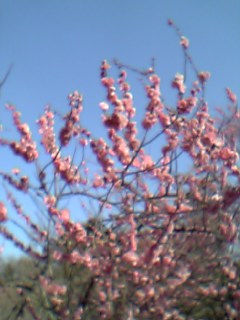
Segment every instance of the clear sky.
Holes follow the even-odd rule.
[[[228,85],[239,97],[240,93],[239,77],[240,69],[240,0],[108,0],[43,0],[39,1],[27,0],[0,0],[0,79],[3,78],[9,66],[13,64],[12,72],[1,90],[0,103],[0,121],[11,134],[12,126],[3,110],[5,103],[12,102],[22,112],[24,121],[29,122],[32,127],[46,104],[51,104],[53,108],[62,112],[66,111],[66,98],[69,92],[78,89],[84,96],[84,124],[99,136],[99,110],[98,103],[104,99],[105,93],[100,84],[99,75],[99,67],[102,60],[106,58],[110,61],[115,58],[126,64],[141,68],[147,68],[153,56],[156,60],[156,69],[161,78],[163,96],[171,104],[173,92],[170,85],[175,74],[183,69],[182,56],[178,40],[173,30],[167,24],[168,18],[172,18],[190,41],[190,51],[199,69],[211,71],[212,77],[208,84],[207,97],[211,109],[227,105],[224,89]],[[0,155],[0,166],[6,165],[6,159]],[[141,100],[137,100],[137,108],[143,108]],[[137,99],[138,92],[133,92]]]
[[[3,77],[9,65],[13,64],[11,75],[1,93],[0,102],[1,108],[7,102],[13,102],[22,112],[26,120],[34,121],[46,104],[51,103],[54,108],[65,109],[66,95],[71,91],[77,89],[84,94],[86,110],[97,108],[96,104],[104,97],[104,90],[100,87],[99,74],[99,66],[102,60],[106,58],[111,61],[114,57],[125,63],[141,68],[147,68],[152,57],[156,58],[158,72],[162,80],[163,94],[168,97],[164,89],[168,90],[170,82],[175,73],[182,70],[182,57],[177,38],[172,29],[167,26],[167,19],[172,18],[190,40],[191,53],[199,69],[208,70],[213,74],[209,83],[208,96],[213,106],[227,103],[224,99],[224,88],[229,85],[238,95],[239,91],[240,53],[240,0],[234,0],[174,0],[54,0],[43,0],[39,1],[25,0],[18,1],[10,0],[0,0],[0,78]]]

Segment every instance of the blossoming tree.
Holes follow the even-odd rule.
[[[34,272],[29,286],[19,283],[16,287],[21,303],[13,307],[16,317],[21,313],[33,319],[184,319],[236,319],[240,311],[240,292],[239,271],[231,258],[229,247],[237,238],[237,230],[231,210],[240,195],[238,156],[234,139],[227,139],[225,132],[210,115],[204,93],[210,73],[199,71],[194,64],[188,51],[189,43],[172,21],[168,22],[179,34],[185,60],[193,69],[196,79],[187,91],[184,75],[177,73],[172,82],[172,87],[177,96],[176,105],[171,108],[164,102],[160,87],[160,79],[152,66],[145,71],[139,71],[116,62],[114,67],[120,70],[118,79],[111,78],[111,66],[104,60],[101,66],[101,82],[106,92],[106,100],[100,103],[103,127],[106,131],[106,138],[96,138],[81,123],[83,104],[82,96],[76,91],[69,95],[69,111],[62,118],[63,124],[56,136],[54,125],[56,114],[48,107],[37,121],[41,142],[48,160],[41,166],[39,161],[40,147],[33,139],[29,126],[21,121],[20,114],[12,104],[6,107],[12,114],[15,126],[20,136],[19,140],[0,139],[1,149],[8,147],[14,155],[22,158],[27,164],[34,163],[36,170],[35,176],[27,176],[15,169],[11,172],[0,172],[8,200],[0,203],[0,233],[27,254],[40,267]],[[138,71],[144,81],[147,103],[144,117],[139,124],[135,120],[134,100],[127,78],[127,72]],[[41,217],[41,223],[22,206],[20,193],[32,198]],[[32,242],[27,243],[12,233],[7,223],[10,219],[27,232]],[[239,119],[236,96],[227,88],[228,98],[235,111],[233,119]],[[63,200],[75,198],[79,200],[79,206],[63,207]],[[90,217],[88,221],[77,220],[84,212]],[[88,164],[89,155],[96,160],[97,167]],[[17,214],[11,217],[7,209],[11,205]],[[188,162],[190,170],[183,168],[182,161]],[[210,310],[202,308],[203,304],[211,306]]]

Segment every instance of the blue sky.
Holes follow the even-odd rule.
[[[100,87],[99,74],[99,65],[104,58],[111,60],[116,58],[125,63],[141,68],[147,68],[151,58],[155,57],[158,72],[162,80],[162,90],[167,99],[172,93],[169,84],[175,73],[182,70],[182,57],[177,38],[172,29],[168,27],[166,21],[171,17],[178,25],[186,36],[190,39],[191,53],[199,69],[208,70],[213,74],[208,89],[208,97],[213,106],[221,104],[224,106],[224,87],[229,86],[238,94],[239,90],[240,50],[240,2],[236,0],[205,0],[201,1],[185,0],[180,1],[144,0],[44,0],[40,1],[24,0],[19,1],[9,0],[0,0],[0,77],[4,75],[9,65],[13,63],[13,68],[10,76],[2,91],[0,99],[1,108],[7,102],[13,102],[22,112],[25,119],[33,123],[46,104],[50,103],[57,109],[64,110],[66,103],[66,96],[71,91],[77,89],[84,94],[86,110],[97,108],[96,104],[104,97],[104,90]]]
[[[171,104],[176,96],[170,85],[175,74],[183,70],[183,59],[179,45],[179,41],[174,32],[167,24],[168,18],[172,18],[180,28],[183,34],[190,39],[190,51],[199,70],[209,70],[212,75],[208,85],[207,96],[211,110],[219,106],[227,106],[224,89],[228,85],[239,97],[240,47],[240,0],[204,0],[200,1],[188,0],[50,0],[33,1],[29,0],[0,0],[0,79],[3,78],[9,66],[13,64],[11,74],[1,90],[0,101],[0,121],[11,136],[13,129],[3,105],[9,102],[15,104],[22,113],[24,121],[29,122],[32,128],[46,104],[51,104],[53,108],[62,112],[66,111],[68,93],[77,89],[84,95],[84,107],[83,122],[97,135],[102,135],[99,128],[100,114],[98,104],[105,98],[105,93],[100,84],[99,67],[103,59],[111,60],[115,58],[126,64],[143,69],[148,67],[153,56],[156,60],[156,70],[161,77],[162,91],[166,101]],[[134,94],[137,110],[144,107],[143,92],[139,92],[140,86],[136,86]],[[7,165],[5,155],[0,156],[0,166],[14,166],[14,162],[8,161]]]

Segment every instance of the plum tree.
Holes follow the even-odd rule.
[[[236,319],[240,311],[240,296],[239,269],[231,257],[229,246],[237,240],[238,233],[232,209],[240,196],[238,154],[235,142],[211,116],[204,93],[211,73],[197,70],[189,53],[189,42],[171,20],[169,23],[178,33],[186,64],[190,64],[196,79],[187,89],[184,74],[176,73],[171,85],[176,95],[176,104],[171,108],[165,103],[160,88],[160,79],[152,65],[146,70],[138,70],[115,61],[114,66],[120,72],[117,79],[111,78],[111,67],[105,59],[100,68],[101,82],[106,91],[106,99],[98,104],[102,110],[102,121],[105,137],[96,138],[81,122],[83,107],[82,95],[76,90],[68,96],[70,110],[62,117],[63,123],[56,136],[54,125],[56,114],[48,106],[37,122],[41,139],[40,147],[33,139],[29,126],[21,121],[20,114],[12,104],[6,108],[12,113],[14,124],[20,136],[19,140],[0,139],[0,147],[8,147],[14,155],[22,158],[27,165],[35,164],[36,176],[28,176],[14,168],[12,173],[0,171],[9,203],[0,202],[0,233],[34,260],[38,270],[27,287],[19,284],[16,288],[23,303],[12,308],[23,316],[39,319],[187,319]],[[137,121],[134,100],[127,78],[130,71],[136,71],[142,76],[147,100],[144,117],[141,121]],[[41,222],[24,210],[19,193],[30,197],[36,206]],[[32,245],[11,232],[10,221],[24,230],[31,239]],[[227,94],[232,107],[237,111],[237,97],[228,89]],[[15,217],[8,215],[7,206],[12,206],[16,213]],[[41,147],[45,152],[45,165],[40,164]],[[73,206],[66,206],[65,199],[77,199]],[[80,217],[85,212],[90,221],[81,221]],[[89,157],[96,159],[95,167],[88,162]],[[238,113],[234,112],[233,118],[238,120]],[[182,163],[188,163],[189,171]]]

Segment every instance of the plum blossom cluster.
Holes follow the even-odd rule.
[[[21,136],[21,138],[19,142],[13,141],[9,141],[4,139],[0,139],[0,145],[7,145],[15,154],[20,156],[25,160],[28,162],[32,162],[36,160],[38,157],[37,145],[36,144],[32,139],[31,134],[29,127],[26,123],[22,123],[20,118],[21,114],[15,110],[15,107],[11,105],[6,105],[6,108],[12,112],[13,121],[15,126],[17,130]]]
[[[211,75],[210,73],[205,71],[201,71],[200,73],[199,71],[198,78],[200,82],[200,83],[205,84],[208,79],[209,79]]]
[[[0,222],[2,222],[6,220],[7,218],[7,210],[3,202],[0,202]]]
[[[110,151],[107,144],[102,137],[101,139],[93,140],[91,142],[91,147],[97,158],[104,172],[108,173],[110,174],[114,172],[113,168],[114,164],[114,162],[110,157],[111,153],[111,149]]]
[[[55,138],[54,127],[54,113],[49,109],[51,108],[47,107],[45,109],[44,115],[41,116],[37,121],[37,123],[39,127],[39,133],[42,137],[41,142],[44,147],[45,151],[53,157],[57,155],[59,149],[56,145]]]
[[[231,103],[236,104],[237,103],[237,99],[236,95],[232,92],[230,88],[226,88],[226,92],[228,97],[231,102]]]
[[[180,94],[184,94],[186,89],[185,87],[184,80],[184,76],[181,74],[177,73],[175,76],[175,77],[172,83],[172,87],[177,89],[178,90]]]
[[[185,49],[187,49],[189,46],[189,41],[186,37],[182,36],[180,41],[180,45]]]
[[[54,164],[56,171],[61,177],[61,178],[67,182],[67,183],[72,184],[80,183],[81,179],[79,171],[77,166],[73,164],[70,156],[64,158],[58,157],[58,158],[54,160]]]
[[[14,179],[12,176],[12,175],[2,172],[0,172],[0,174],[3,178],[6,181],[16,189],[27,192],[29,188],[29,178],[27,176],[23,176],[18,179]]]
[[[48,294],[57,296],[58,295],[64,295],[66,293],[67,289],[66,287],[61,285],[55,284],[49,284],[49,280],[43,277],[40,277],[40,282],[42,286],[46,291]]]
[[[60,139],[61,144],[64,146],[68,145],[69,142],[73,135],[78,135],[79,133],[79,127],[75,125],[78,124],[80,119],[79,115],[82,110],[82,96],[76,91],[73,92],[73,93],[69,95],[69,104],[71,108],[71,111],[64,117],[65,121],[65,126],[61,129],[59,137]]]

